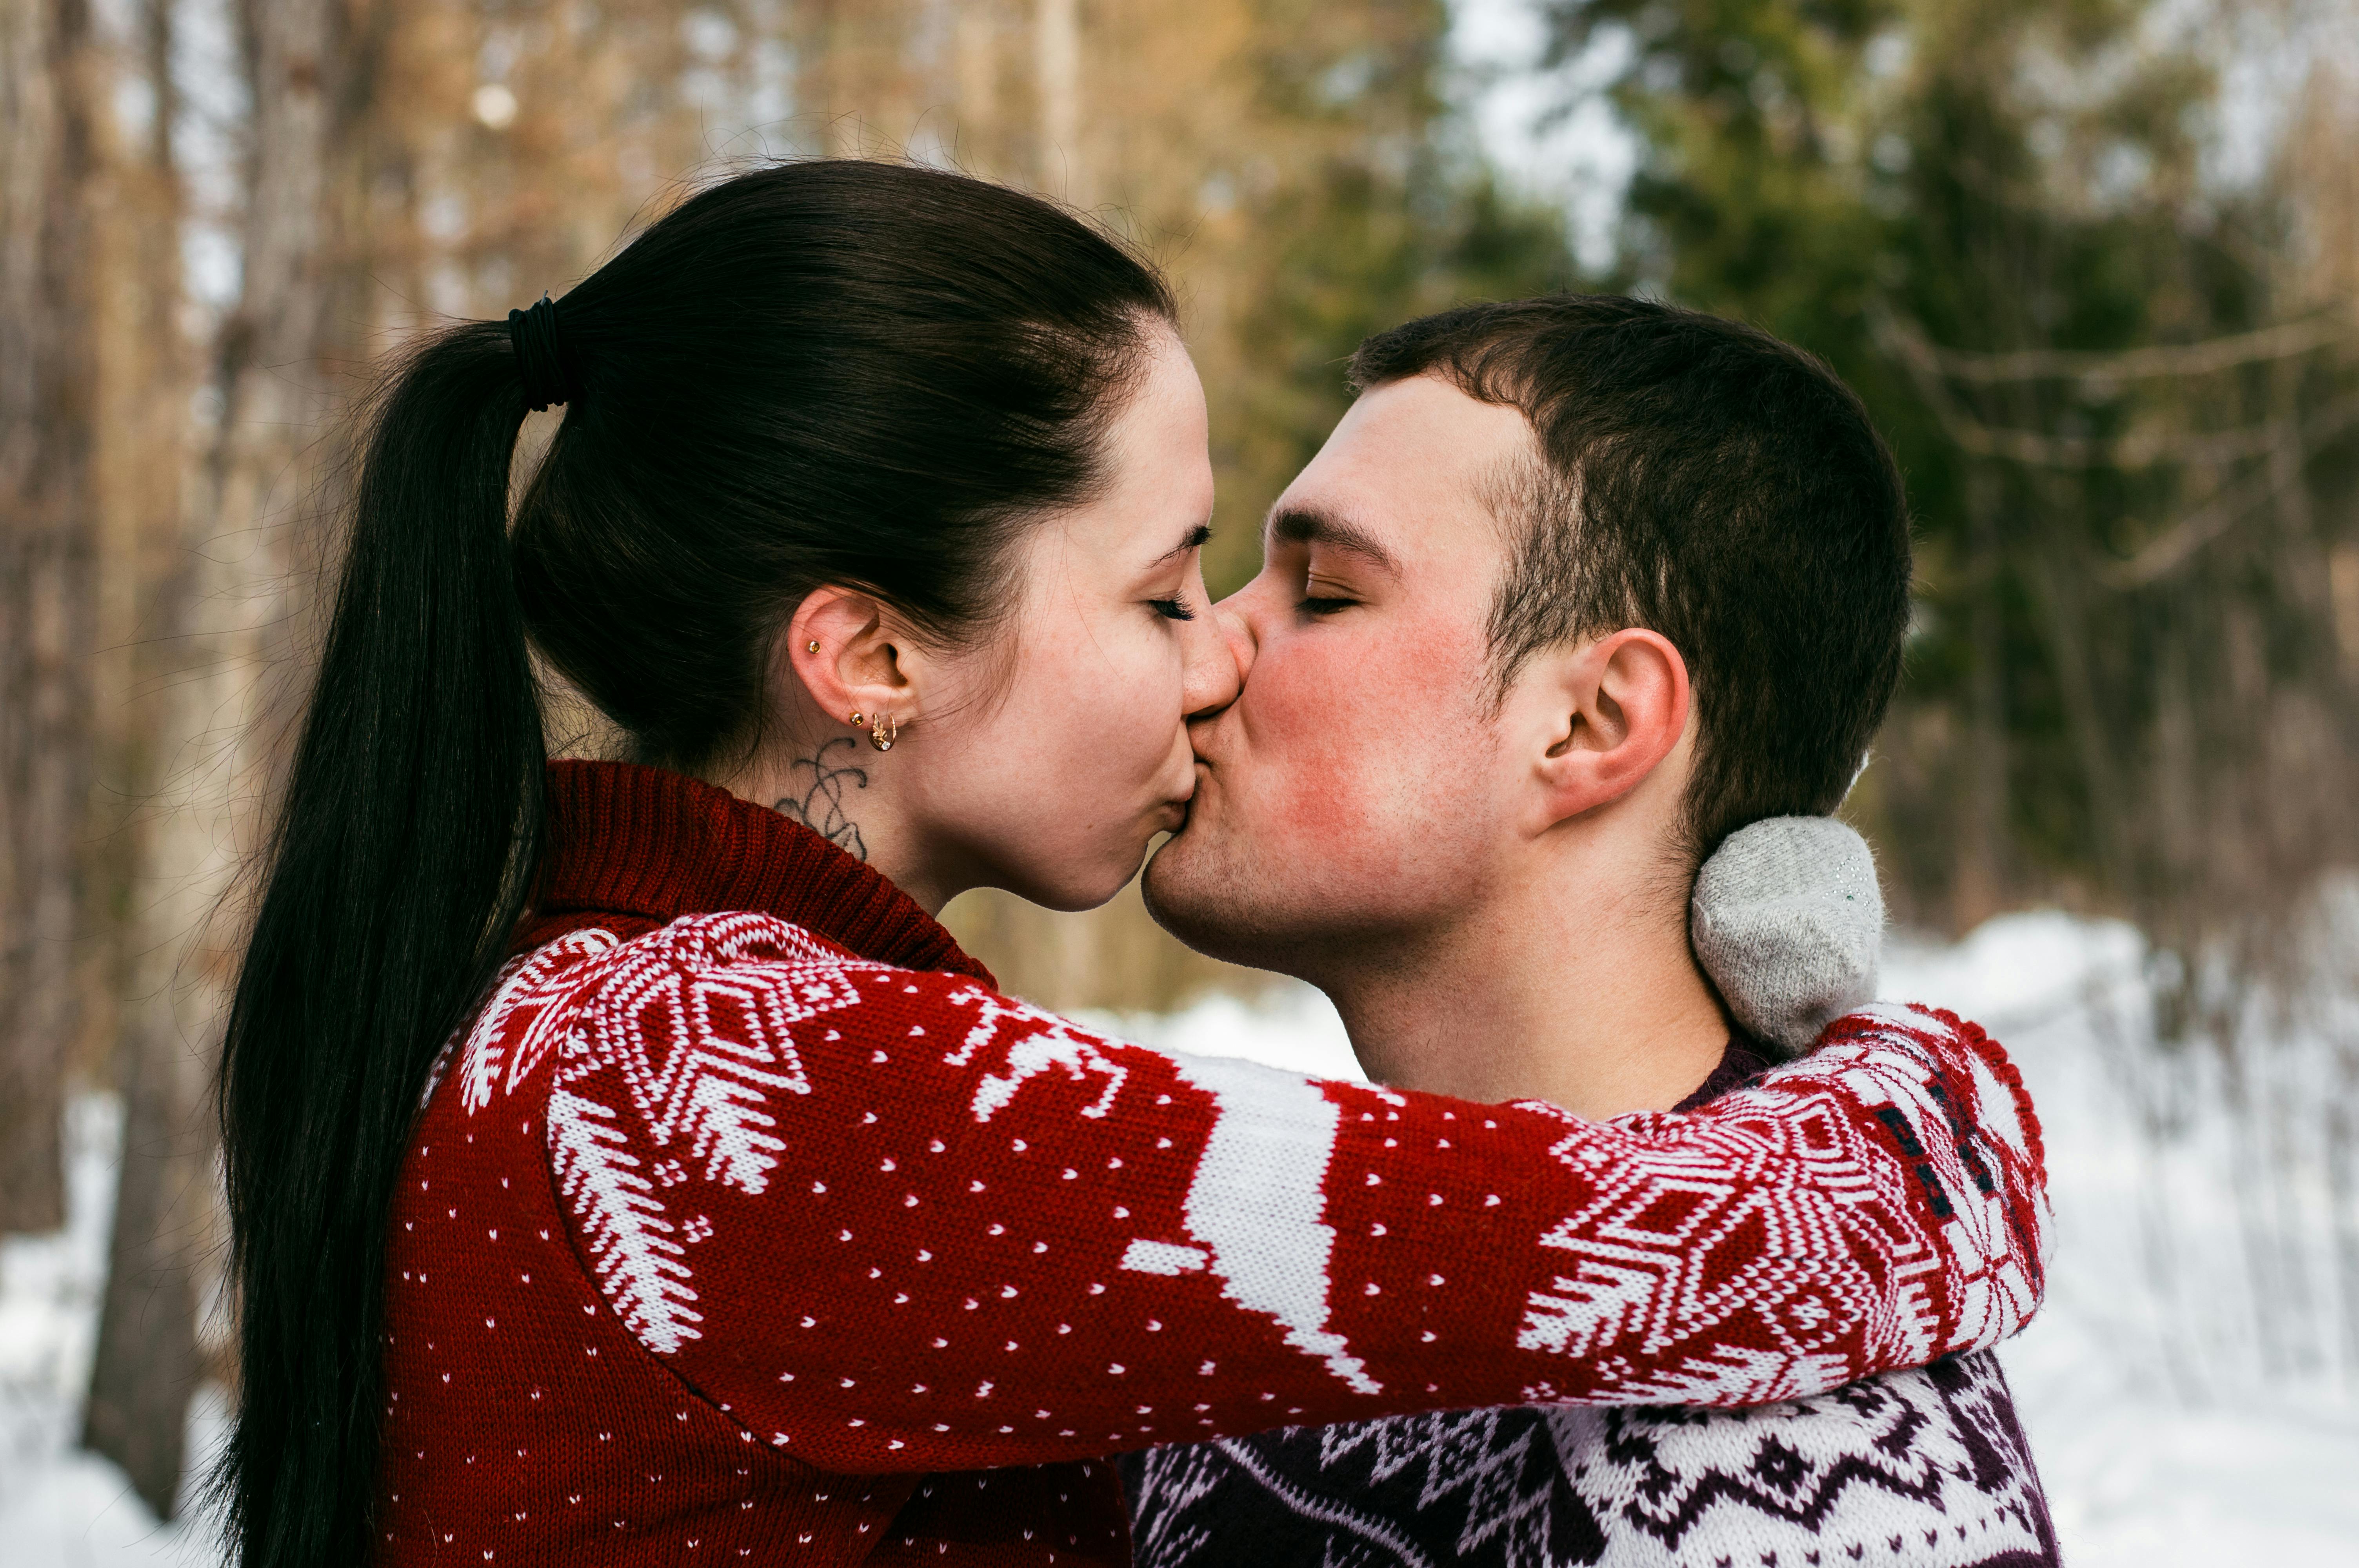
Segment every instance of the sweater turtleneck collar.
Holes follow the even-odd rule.
[[[537,946],[590,915],[624,915],[663,924],[691,914],[752,910],[777,915],[869,959],[909,968],[966,974],[996,986],[988,970],[962,951],[950,933],[885,877],[799,824],[710,784],[661,770],[621,762],[560,761],[547,771],[548,845],[530,909],[517,930],[516,951]]]

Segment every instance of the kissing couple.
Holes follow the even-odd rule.
[[[242,1399],[225,1472],[242,1563],[1045,1564],[2053,1563],[2054,1535],[1993,1348],[2039,1305],[2047,1202],[2038,1122],[2000,1045],[1948,1011],[1872,1001],[1883,914],[1866,847],[1833,820],[1897,682],[1908,614],[1909,532],[1899,475],[1859,401],[1819,362],[1750,328],[1637,299],[1576,296],[1462,308],[1375,336],[1351,360],[1352,408],[1266,519],[1260,574],[1216,606],[1199,568],[1213,503],[1204,396],[1156,271],[1083,221],[1027,194],[925,168],[823,159],[748,172],[694,194],[558,300],[439,332],[396,366],[370,413],[341,580],[234,1003],[220,1084],[243,1336]],[[1368,1084],[1131,1045],[1006,995],[934,918],[962,891],[992,885],[1062,910],[1109,899],[1144,867],[1149,908],[1192,946],[1310,981],[1336,1003]],[[551,762],[541,711],[553,676],[613,722],[623,757]],[[511,474],[527,413],[564,407],[537,470]]]

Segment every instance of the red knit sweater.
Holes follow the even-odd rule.
[[[2045,1195],[2037,1123],[1999,1047],[1946,1013],[1883,1009],[1839,1022],[1817,1053],[1699,1112],[1588,1123],[1539,1104],[1498,1107],[1307,1079],[1234,1061],[1179,1058],[1114,1042],[996,993],[989,975],[892,885],[797,825],[701,784],[625,765],[565,763],[549,772],[555,846],[513,965],[429,1086],[391,1221],[379,1559],[387,1563],[1117,1563],[1128,1559],[1121,1498],[1105,1454],[1158,1444],[1419,1410],[1546,1401],[1747,1403],[1807,1394],[2012,1334],[2038,1303]]]

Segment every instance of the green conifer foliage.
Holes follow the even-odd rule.
[[[2359,748],[2345,629],[2322,586],[2350,551],[2354,411],[2343,413],[2359,365],[2347,295],[2299,258],[2319,230],[2316,182],[2283,157],[2256,178],[2206,169],[2219,146],[2218,62],[2240,44],[2234,7],[2194,27],[2145,0],[1561,0],[1549,10],[1556,59],[1617,62],[1607,92],[1645,148],[1624,228],[1631,279],[1687,304],[1750,319],[1826,357],[1868,400],[1905,464],[1920,535],[1920,613],[1905,689],[1853,808],[1878,829],[1899,913],[1924,925],[1961,926],[2028,898],[2127,910],[2169,944],[2200,944],[2299,908],[2321,870],[2359,858],[2349,812]]]

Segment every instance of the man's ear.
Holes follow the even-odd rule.
[[[788,667],[812,705],[832,723],[850,723],[854,713],[862,715],[863,726],[881,713],[906,726],[916,717],[919,653],[886,608],[872,595],[832,585],[814,590],[800,604],[783,633],[775,661]]]
[[[1650,630],[1629,628],[1546,657],[1518,684],[1529,697],[1515,705],[1538,722],[1527,734],[1540,744],[1532,762],[1543,792],[1544,826],[1550,826],[1620,799],[1643,784],[1679,747],[1689,724],[1692,696],[1684,658],[1668,639]]]

